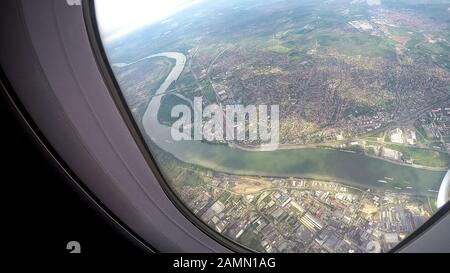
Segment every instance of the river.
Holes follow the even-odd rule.
[[[438,191],[445,172],[420,169],[402,165],[354,153],[320,148],[279,150],[275,151],[248,151],[240,149],[234,149],[225,145],[211,144],[199,141],[185,141],[173,142],[171,135],[171,128],[159,123],[157,116],[161,103],[162,96],[174,81],[178,79],[186,65],[186,56],[177,52],[166,52],[149,56],[141,60],[157,57],[165,57],[174,59],[176,64],[164,82],[155,93],[148,105],[142,119],[144,131],[154,143],[148,143],[151,149],[154,144],[184,162],[197,165],[215,170],[232,174],[280,177],[298,177],[340,182],[366,188],[383,188],[423,194],[434,194]],[[136,63],[128,64],[117,64],[121,67],[128,66]]]

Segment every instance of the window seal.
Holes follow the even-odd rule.
[[[143,250],[145,254],[158,253],[158,250],[155,249],[132,230],[107,207],[89,190],[75,173],[71,169],[52,146],[38,127],[16,94],[2,67],[0,65],[0,99],[5,101],[9,106],[16,117],[17,121],[24,131],[33,141],[36,147],[43,152],[44,157],[48,158],[50,162],[61,175],[61,176],[82,199],[83,202],[86,202],[106,220],[114,226],[112,227],[122,233],[126,238],[130,240],[132,244]]]

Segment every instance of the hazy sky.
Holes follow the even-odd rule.
[[[167,18],[181,10],[196,3],[203,1],[204,0],[95,0],[95,4],[98,22],[100,30],[104,38],[109,41],[122,36],[139,28],[164,19]]]

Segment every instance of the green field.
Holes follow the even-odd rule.
[[[216,97],[216,95],[212,85],[208,82],[203,85],[202,91],[204,95],[209,102],[210,103],[215,103],[217,102]]]
[[[161,124],[165,124],[169,126],[170,126],[181,117],[176,117],[172,118],[171,113],[172,115],[172,110],[175,106],[179,105],[183,105],[188,106],[191,110],[191,114],[193,110],[190,103],[175,94],[168,94],[163,96],[162,100],[161,107],[158,113],[158,120]]]
[[[402,153],[406,160],[412,160],[414,164],[431,167],[440,167],[445,168],[450,167],[450,156],[449,154],[431,150],[404,146],[400,145],[392,144],[387,144],[386,147],[392,149],[396,150]]]

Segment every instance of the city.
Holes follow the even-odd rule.
[[[201,219],[219,233],[235,240],[243,245],[262,252],[345,252],[350,253],[373,252],[387,252],[420,226],[436,211],[435,200],[431,197],[422,197],[401,193],[357,188],[332,182],[290,178],[286,179],[232,176],[224,174],[215,174],[210,183],[202,185],[201,190],[195,187],[183,186],[175,188],[183,202]]]

